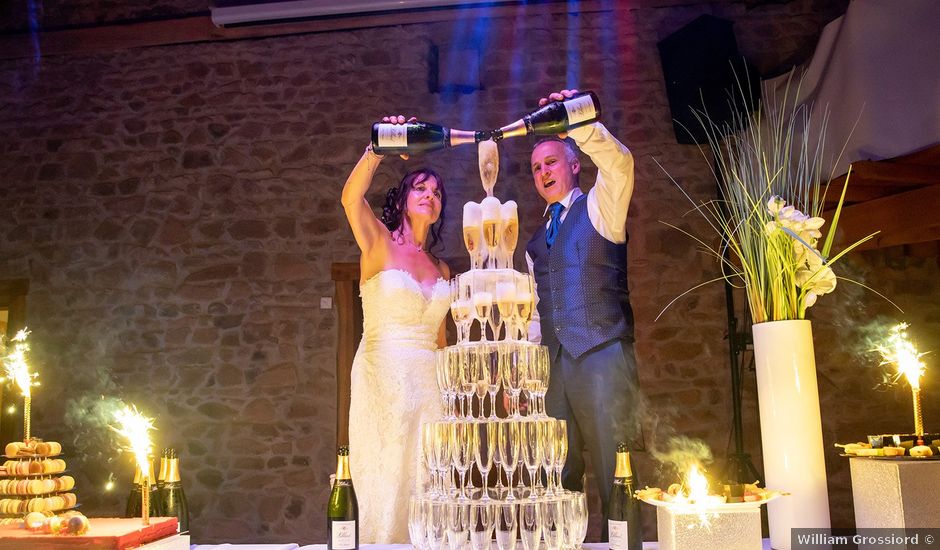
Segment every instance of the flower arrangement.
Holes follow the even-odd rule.
[[[802,319],[818,297],[833,291],[839,279],[856,282],[836,276],[832,266],[846,253],[875,236],[876,232],[833,254],[833,243],[851,171],[847,176],[828,228],[822,214],[831,176],[824,179],[822,172],[828,111],[824,110],[818,123],[812,117],[811,106],[797,101],[798,91],[791,97],[789,80],[780,101],[775,97],[766,98],[763,104],[753,108],[744,92],[740,89],[741,109],[733,109],[732,121],[722,125],[715,124],[704,111],[696,111],[695,116],[706,132],[708,144],[715,161],[713,172],[719,183],[720,199],[698,202],[682,191],[721,239],[718,248],[672,224],[662,222],[690,236],[722,264],[722,276],[692,287],[668,304],[664,310],[684,295],[709,283],[723,280],[745,290],[753,322]],[[700,146],[703,156],[709,160],[706,150]]]

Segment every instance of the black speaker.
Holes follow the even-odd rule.
[[[658,43],[675,134],[678,142],[684,144],[707,143],[706,131],[694,116],[693,109],[707,112],[709,119],[719,127],[716,133],[723,134],[724,124],[730,121],[735,109],[740,113],[756,108],[760,97],[760,79],[755,68],[750,65],[739,55],[731,21],[707,15],[703,15]]]

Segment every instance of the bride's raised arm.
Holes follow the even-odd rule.
[[[365,197],[366,193],[371,185],[376,170],[383,157],[374,153],[370,144],[351,172],[344,186],[342,194],[342,204],[358,245],[363,253],[368,253],[379,239],[387,234],[387,230],[380,220],[376,217]]]
[[[376,170],[384,157],[373,152],[371,142],[348,177],[343,189],[341,201],[358,245],[363,253],[369,253],[380,237],[387,237],[388,231],[384,225],[375,215],[365,197],[366,193],[370,187]],[[402,115],[383,117],[383,122],[390,123],[404,124],[407,120]],[[412,117],[406,122],[414,122],[416,118]],[[407,159],[408,155],[401,155],[402,159]]]

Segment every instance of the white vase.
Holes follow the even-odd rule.
[[[810,320],[789,320],[760,323],[753,326],[754,347],[760,416],[763,462],[766,487],[792,493],[768,504],[769,529],[772,549],[791,550],[791,528],[830,528],[829,506],[813,340]]]

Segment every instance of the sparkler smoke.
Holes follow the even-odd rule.
[[[71,399],[67,404],[65,424],[69,431],[76,434],[73,443],[77,456],[87,456],[94,460],[110,461],[113,454],[113,450],[121,445],[119,436],[110,428],[118,411],[124,409],[127,405],[120,399],[102,396],[98,397],[84,396]]]
[[[708,445],[701,440],[684,436],[676,436],[668,440],[666,451],[651,450],[652,457],[661,463],[674,469],[680,476],[696,465],[706,465],[713,461],[712,453]]]

